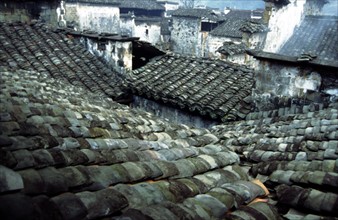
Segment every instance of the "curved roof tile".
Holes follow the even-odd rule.
[[[196,218],[201,217],[222,218],[226,211],[235,209],[241,204],[245,205],[249,201],[246,197],[248,191],[251,200],[256,196],[261,196],[262,190],[248,181],[248,176],[238,165],[239,157],[227,147],[219,144],[220,140],[207,129],[193,129],[183,125],[176,125],[159,119],[148,113],[115,103],[107,97],[90,92],[87,88],[75,86],[65,81],[58,80],[45,73],[23,70],[11,70],[6,67],[0,67],[1,80],[0,149],[0,219],[26,218],[49,219],[95,219],[109,217],[118,218],[129,217],[138,219],[142,216],[155,219],[187,217]],[[232,183],[244,190],[237,192],[228,186]]]
[[[15,23],[11,24],[5,23],[0,23],[0,65],[10,67],[14,69],[34,70],[43,73],[48,74],[51,78],[65,80],[77,86],[86,88],[95,93],[110,97],[116,100],[124,101],[127,96],[128,92],[123,86],[123,80],[119,75],[108,68],[96,57],[89,52],[82,46],[63,33],[54,31],[43,24],[39,24],[28,25],[20,23]]]
[[[182,56],[178,55],[164,55],[152,61],[145,66],[133,71],[128,78],[131,87],[136,94],[174,105],[202,115],[207,115],[212,118],[225,120],[223,121],[245,118],[246,114],[250,112],[251,104],[248,98],[251,96],[251,90],[253,86],[253,71],[245,67],[227,63],[221,61]]]

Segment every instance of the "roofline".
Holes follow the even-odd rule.
[[[96,33],[87,33],[76,31],[64,29],[59,29],[57,30],[62,31],[66,34],[67,34],[79,37],[85,37],[100,40],[107,40],[123,42],[131,41],[135,41],[139,40],[139,37],[127,37],[116,34],[112,34]]]
[[[84,0],[70,0],[72,1],[67,0],[66,2],[65,0],[65,4],[76,4],[80,3],[84,4],[99,5],[106,5],[117,6],[117,7],[122,3],[118,2],[94,2],[94,1],[92,2]]]
[[[305,63],[310,65],[322,67],[338,69],[338,62],[336,61],[328,61],[321,59],[316,58],[316,59],[305,61],[298,60],[298,57],[290,56],[274,53],[252,50],[247,50],[248,54],[253,56],[258,59],[268,60],[281,61],[294,64],[301,65]]]

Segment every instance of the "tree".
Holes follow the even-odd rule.
[[[180,0],[183,8],[194,8],[195,4],[196,2],[197,4],[198,0]]]

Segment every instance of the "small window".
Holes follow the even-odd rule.
[[[98,50],[106,50],[106,41],[99,41],[98,44]]]

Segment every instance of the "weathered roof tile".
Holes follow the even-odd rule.
[[[74,194],[70,193],[64,193],[59,195],[52,198],[51,200],[56,206],[61,214],[61,215],[63,219],[82,219],[86,217],[88,213],[86,208],[82,201]]]
[[[300,57],[303,54],[311,54],[315,56],[315,59],[319,59],[334,62],[338,59],[338,56],[336,50],[336,46],[338,43],[337,35],[338,31],[337,26],[338,20],[336,16],[306,16],[301,23],[296,29],[291,37],[283,46],[278,52],[279,53],[284,55]]]
[[[4,166],[0,165],[0,178],[1,182],[0,187],[0,192],[2,193],[10,191],[19,190],[24,188],[24,183],[22,177],[16,172]]]
[[[165,103],[169,103],[192,112],[196,112],[202,115],[207,115],[215,119],[221,119],[225,121],[238,119],[245,116],[248,112],[243,114],[243,108],[251,108],[249,103],[242,102],[243,99],[251,95],[251,91],[253,84],[253,71],[244,67],[218,61],[173,55],[166,55],[156,58],[145,66],[133,71],[129,78],[130,85],[135,93],[142,96],[153,99],[157,97]],[[229,84],[226,86],[221,86],[224,82]],[[184,68],[190,72],[183,72]],[[167,72],[168,68],[172,71]]]

